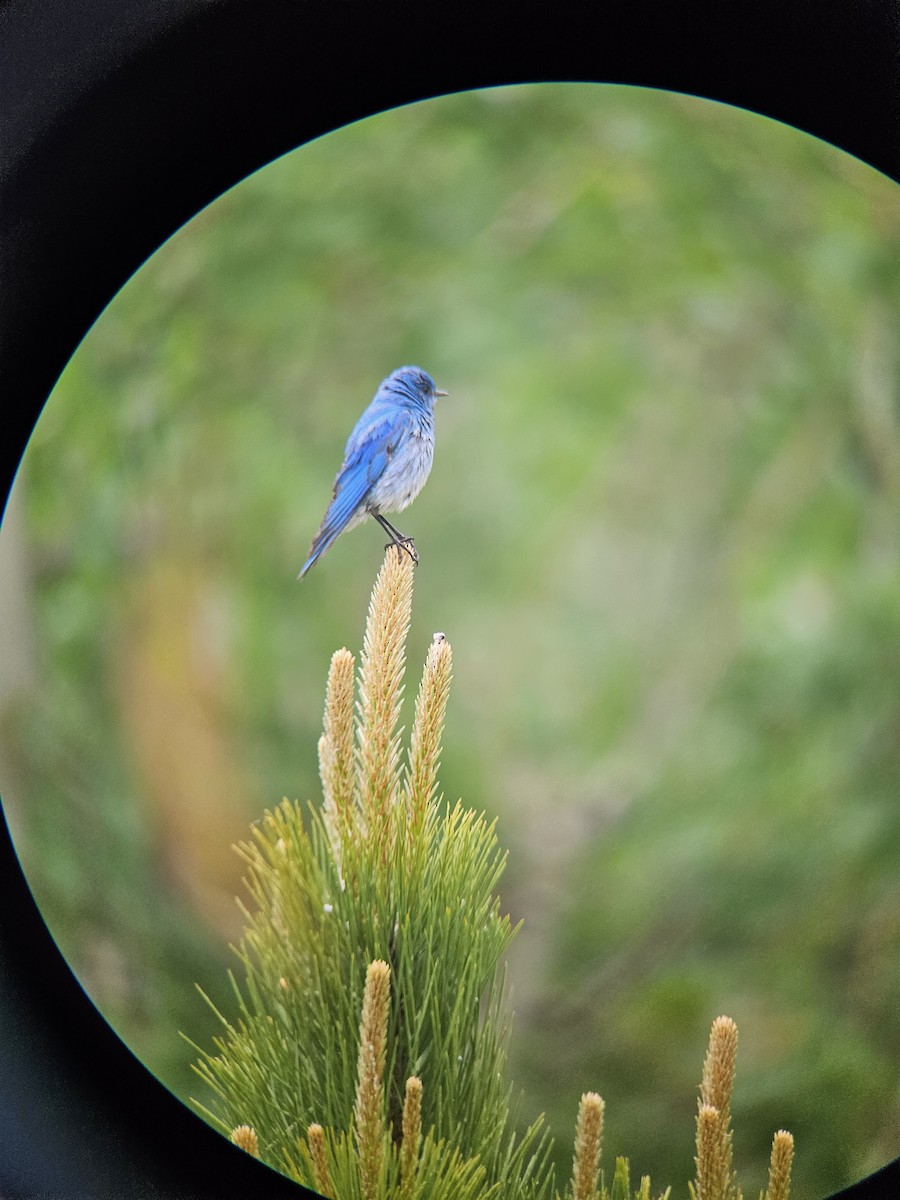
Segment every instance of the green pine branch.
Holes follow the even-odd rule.
[[[266,815],[240,850],[247,867],[246,934],[237,950],[243,980],[234,983],[237,1018],[225,1018],[213,1053],[200,1051],[196,1069],[220,1103],[207,1115],[226,1131],[245,1123],[258,1133],[260,1157],[311,1187],[329,1180],[340,1197],[396,1195],[404,1160],[409,1196],[545,1197],[551,1185],[550,1144],[538,1121],[523,1137],[516,1136],[506,1066],[509,1029],[501,962],[515,933],[495,894],[505,864],[493,822],[458,803],[451,807],[438,795],[437,774],[452,664],[451,644],[438,635],[429,649],[416,702],[409,749],[403,754],[399,726],[414,572],[409,557],[388,552],[373,592],[357,680],[353,656],[341,649],[332,658],[319,753],[324,802],[305,813],[288,800]],[[354,1119],[363,1069],[353,1049],[360,1045],[366,978],[379,961],[386,972],[388,1011],[381,1065],[369,1083],[384,1101],[363,1127]],[[421,1145],[413,1187],[408,1138],[404,1157],[403,1119],[412,1078],[420,1081],[418,1122]],[[384,1142],[377,1169],[373,1165],[376,1147]]]
[[[197,1107],[240,1147],[324,1196],[352,1200],[631,1200],[628,1160],[618,1158],[610,1190],[600,1172],[604,1101],[593,1091],[582,1096],[576,1123],[572,1176],[562,1194],[556,1189],[548,1134],[539,1118],[521,1135],[506,1069],[511,1020],[506,1000],[504,956],[516,931],[500,910],[497,889],[505,864],[493,822],[458,802],[451,807],[438,792],[438,768],[452,669],[451,644],[439,633],[428,649],[406,752],[399,728],[412,600],[413,562],[390,548],[373,589],[359,667],[345,648],[331,658],[319,755],[323,801],[307,809],[286,800],[265,815],[239,850],[246,865],[245,935],[237,948],[241,979],[232,974],[235,1016],[215,1011],[223,1028],[211,1052],[196,1046],[195,1070],[213,1094],[212,1108]],[[697,1111],[697,1179],[690,1186],[692,1200],[742,1200],[731,1165],[730,1102],[737,1031],[726,1017],[714,1022]],[[788,1200],[793,1140],[780,1130],[773,1144],[767,1200]],[[650,1179],[643,1177],[634,1200],[651,1200]]]

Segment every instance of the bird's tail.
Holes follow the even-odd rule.
[[[314,539],[310,549],[308,558],[298,574],[298,579],[303,578],[317,560],[331,545],[343,529],[323,526]]]
[[[358,460],[343,466],[335,482],[333,497],[311,546],[308,558],[297,578],[302,578],[317,560],[343,531],[356,525],[362,518],[361,506],[370,487],[369,463]]]
[[[357,524],[360,519],[343,495],[338,495],[332,502],[312,543],[307,560],[298,575],[298,579],[302,578],[333,543],[344,530]]]

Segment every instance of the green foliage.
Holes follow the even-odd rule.
[[[492,1164],[500,1160],[498,1132],[504,1130],[509,1099],[504,1067],[507,1038],[502,988],[494,984],[500,957],[513,934],[492,892],[502,868],[493,827],[462,806],[431,805],[412,861],[403,851],[405,839],[395,839],[395,853],[384,859],[374,838],[343,847],[344,888],[319,808],[310,809],[310,833],[304,826],[301,806],[285,802],[254,829],[255,841],[244,848],[254,909],[246,913],[249,929],[239,952],[243,980],[234,986],[240,1019],[233,1023],[219,1016],[227,1033],[217,1041],[218,1054],[202,1057],[200,1071],[222,1103],[212,1116],[224,1132],[245,1121],[260,1135],[262,1157],[278,1165],[289,1159],[298,1132],[314,1120],[333,1130],[347,1120],[356,1086],[356,1047],[367,963],[380,957],[391,962],[395,984],[387,1070],[389,1110],[398,1120],[406,1077],[416,1073],[424,1078],[423,1121],[469,1158],[478,1153]],[[516,1145],[502,1171],[515,1170],[521,1157]],[[397,808],[390,821],[401,823],[407,810]]]

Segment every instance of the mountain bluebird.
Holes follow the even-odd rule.
[[[434,406],[436,398],[449,394],[436,388],[432,378],[419,367],[405,366],[396,370],[381,383],[372,401],[355,426],[346,444],[343,463],[335,479],[333,497],[311,546],[309,556],[297,578],[302,578],[342,532],[359,524],[370,514],[379,522],[395,545],[409,553],[415,563],[419,559],[412,539],[402,534],[384,518],[383,512],[396,513],[406,509],[423,487],[431,470],[434,446]]]

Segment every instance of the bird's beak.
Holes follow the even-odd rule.
[[[445,397],[451,394],[447,391],[439,389],[435,389],[435,397]]]

